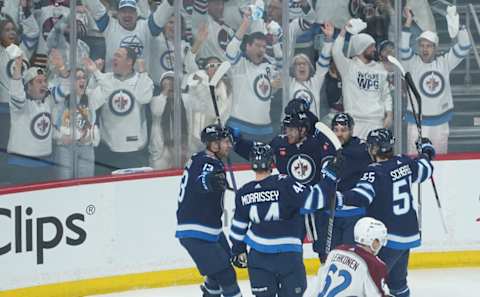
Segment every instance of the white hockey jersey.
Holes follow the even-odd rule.
[[[415,54],[409,43],[411,34],[409,31],[402,31],[400,49],[402,63],[406,71],[411,73],[414,82],[422,98],[422,123],[426,125],[439,125],[448,122],[451,118],[453,114],[453,101],[450,80],[450,72],[468,55],[471,45],[466,29],[461,29],[458,34],[458,41],[447,53],[437,57],[430,63],[424,63],[419,56]],[[407,121],[414,123],[413,117],[407,115]],[[412,110],[410,104],[407,108],[410,114]],[[419,110],[415,102],[413,102],[417,111]]]
[[[373,61],[368,64],[364,64],[357,56],[352,59],[346,58],[343,52],[345,38],[339,35],[333,44],[332,54],[338,70],[342,78],[342,86],[343,100],[345,112],[349,113],[355,119],[359,119],[369,121],[379,121],[384,119],[386,112],[392,111],[392,98],[390,92],[388,81],[388,73],[381,63]]]
[[[194,8],[192,16],[192,26],[193,28],[192,33],[195,38],[197,28],[199,28],[201,24],[206,23],[208,27],[208,36],[202,47],[197,55],[197,59],[205,59],[211,57],[217,57],[223,61],[227,60],[226,51],[227,46],[235,34],[233,30],[224,23],[219,23],[212,18],[207,12],[208,2],[207,0],[194,0]]]
[[[325,265],[322,265],[318,273],[317,285],[314,296],[319,297],[333,296],[340,297],[354,296],[359,297],[382,297],[387,296],[389,290],[385,283],[387,275],[387,269],[385,263],[375,256],[357,246],[349,245],[341,245],[329,253]]]
[[[113,152],[132,152],[140,150],[146,145],[148,140],[145,107],[151,101],[153,94],[153,83],[147,73],[135,73],[130,77],[122,81],[115,77],[113,73],[101,73],[98,71],[93,75],[97,81],[98,85],[94,90],[89,98],[95,100],[94,110],[101,106],[100,124],[102,139],[109,147]]]
[[[290,78],[290,85],[289,89],[290,93],[289,99],[301,98],[310,103],[310,111],[318,117],[320,118],[320,91],[322,87],[324,81],[325,75],[328,71],[330,63],[331,57],[331,50],[333,42],[325,42],[324,46],[321,53],[318,58],[316,65],[316,70],[312,77],[306,81],[299,81],[293,77]]]
[[[151,39],[159,34],[170,16],[173,14],[173,7],[168,4],[168,1],[164,1],[148,19],[138,19],[135,28],[130,31],[122,27],[117,19],[109,16],[106,9],[99,0],[85,0],[85,3],[95,20],[100,31],[104,33],[106,43],[105,70],[107,72],[111,71],[113,55],[116,50],[121,47],[129,47],[134,48],[139,57],[145,58],[145,65],[148,71],[150,63],[150,53]]]
[[[52,112],[54,104],[53,98],[50,94],[43,100],[35,100],[27,99],[22,80],[12,80],[10,82],[10,102],[9,102],[11,118],[10,133],[7,149],[8,152],[27,156],[38,157],[49,156],[52,152]]]
[[[240,45],[241,41],[235,36],[227,47],[227,56],[232,64],[229,72],[232,83],[233,95],[231,117],[241,121],[246,125],[271,125],[270,112],[270,102],[273,92],[271,82],[273,74],[275,70],[273,66],[265,60],[262,64],[255,65],[245,56],[240,52]],[[256,134],[270,134],[268,133],[255,133],[255,129],[248,131],[241,131]]]

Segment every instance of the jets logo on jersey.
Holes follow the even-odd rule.
[[[11,78],[13,78],[12,73],[13,75],[14,65],[15,60],[10,60],[7,64],[6,68],[8,77]],[[24,60],[23,60],[22,64],[21,73],[23,74],[24,71],[29,68],[29,64],[28,61]]]
[[[229,34],[223,27],[222,29],[220,29],[217,36],[217,40],[219,47],[223,49],[224,50],[226,50],[228,44],[231,40],[232,37]]]
[[[363,90],[368,91],[375,91],[379,90],[380,86],[380,75],[377,73],[362,72],[358,72],[357,75],[357,79],[358,87]]]
[[[111,111],[115,114],[119,116],[124,116],[130,113],[132,110],[134,106],[134,97],[129,91],[125,90],[116,90],[109,98],[109,106]]]
[[[298,155],[294,155],[289,161],[287,165],[287,169],[290,176],[300,183],[305,184],[309,183],[313,178],[315,176],[316,168],[314,160],[309,156],[305,154],[300,154]]]
[[[143,56],[144,46],[142,42],[137,36],[138,35],[131,35],[122,39],[120,43],[120,47],[128,47],[134,49],[135,53],[136,51],[137,56],[141,57]]]
[[[441,73],[440,73],[436,71],[431,71],[433,72],[428,72],[423,75],[420,79],[420,88],[422,92],[425,96],[431,97],[435,97],[440,95],[443,91],[445,87],[445,80]]]
[[[313,100],[314,97],[312,92],[310,90],[306,89],[300,89],[296,91],[295,92],[293,96],[294,99],[302,99],[309,103],[310,105]]]
[[[51,118],[50,113],[44,112],[37,115],[32,119],[30,128],[32,133],[34,137],[40,140],[43,140],[47,138],[50,132],[51,128]]]
[[[264,101],[266,101],[270,99],[272,91],[271,83],[269,77],[265,74],[260,74],[255,78],[253,86],[255,93],[257,97]]]
[[[174,54],[172,50],[168,50],[162,54],[160,58],[160,63],[163,68],[168,71],[172,71],[174,67]]]

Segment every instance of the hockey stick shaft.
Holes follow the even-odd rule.
[[[417,128],[418,132],[418,138],[420,142],[422,138],[422,104],[421,97],[413,82],[413,80],[410,73],[407,72],[405,75],[405,79],[409,88],[407,90],[410,104]],[[430,178],[431,183],[436,201],[440,214],[442,223],[445,233],[449,233],[446,224],[446,220],[443,213],[441,203],[436,184],[432,175]],[[418,184],[419,222],[420,230],[421,228],[421,217],[422,213],[421,206],[421,183]],[[416,112],[412,97],[410,93],[410,88],[412,91],[417,101],[418,111],[418,115]],[[421,148],[417,148],[419,155],[421,152]]]
[[[210,85],[209,87],[212,101],[218,124],[222,127],[218,106],[216,99],[215,92],[215,87],[214,85]],[[234,173],[233,174],[232,164],[231,160],[229,156],[226,157],[227,163],[227,170],[229,173],[230,178],[232,182],[233,190],[236,194],[238,188],[237,187],[236,179]]]

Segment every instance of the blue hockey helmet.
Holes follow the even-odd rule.
[[[274,161],[274,155],[273,150],[270,145],[260,142],[255,142],[250,152],[249,160],[250,160],[252,170],[256,171],[257,170],[269,170],[272,168]]]
[[[202,130],[201,135],[201,139],[202,143],[207,144],[213,141],[220,140],[226,138],[230,138],[231,136],[230,132],[226,129],[217,124],[212,124],[207,126]]]
[[[347,113],[342,112],[335,114],[335,115],[332,120],[331,125],[332,130],[336,125],[346,126],[351,129],[352,129],[354,125],[354,121],[353,117],[349,114]]]
[[[393,150],[393,146],[395,142],[395,139],[393,135],[392,131],[386,128],[380,128],[378,129],[374,129],[369,132],[367,137],[367,141],[366,141],[368,146],[371,147],[375,146],[379,148],[379,152],[384,153],[385,153],[389,152]]]

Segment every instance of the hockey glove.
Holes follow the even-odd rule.
[[[247,268],[247,255],[244,251],[244,253],[239,254],[232,257],[231,260],[232,264],[236,267],[241,268]]]
[[[436,153],[431,141],[427,138],[422,138],[420,143],[418,140],[416,143],[417,147],[421,152],[421,154],[425,155],[429,160],[433,160],[435,157]]]
[[[227,182],[225,172],[221,171],[216,171],[218,172],[211,172],[206,175],[206,182],[208,190],[208,192],[224,192],[227,187]]]

